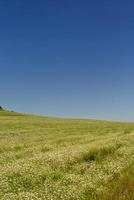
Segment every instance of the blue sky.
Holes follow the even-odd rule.
[[[129,0],[96,0],[92,1],[86,0],[70,0],[66,1],[62,0],[11,0],[0,0],[0,88],[1,92],[0,99],[0,104],[9,109],[23,112],[48,115],[52,116],[90,118],[105,119],[134,121],[134,31],[134,2]]]

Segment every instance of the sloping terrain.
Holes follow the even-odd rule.
[[[134,172],[133,168],[134,156],[134,123],[125,123],[102,121],[71,119],[63,119],[43,117],[20,114],[13,112],[0,111],[0,199],[3,200],[75,200],[113,199],[114,200],[119,199],[123,200],[128,199],[134,199],[134,194],[133,190],[134,186]]]

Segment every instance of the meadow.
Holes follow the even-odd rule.
[[[0,199],[3,200],[91,200],[134,200],[134,194],[134,123],[127,123],[80,119],[67,119],[53,118],[20,114],[14,112],[0,111]]]

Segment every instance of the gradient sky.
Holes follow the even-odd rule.
[[[16,111],[54,116],[89,118],[121,120],[127,120],[134,121],[134,1],[126,0],[66,0],[0,0],[0,95],[0,104],[6,108]]]

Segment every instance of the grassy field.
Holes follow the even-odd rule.
[[[19,114],[11,112],[0,111],[0,200],[91,200],[113,200],[134,200],[134,164],[134,123],[124,123],[90,120],[64,119],[41,117]]]

